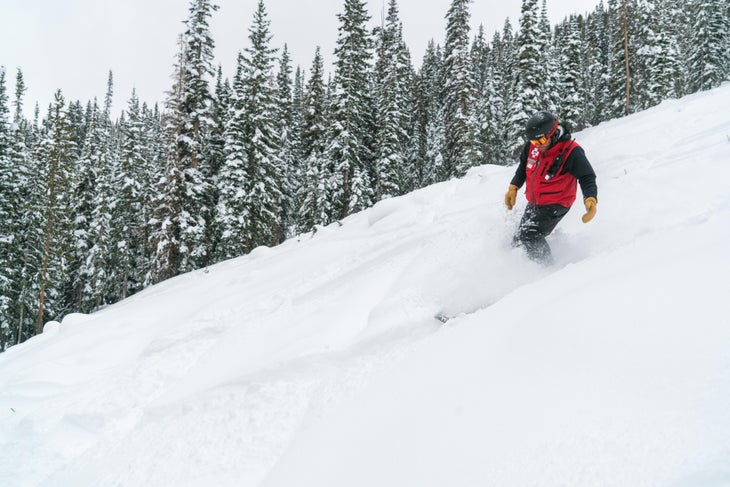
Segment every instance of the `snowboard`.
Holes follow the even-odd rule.
[[[449,313],[442,311],[439,312],[434,315],[434,318],[443,324],[445,324],[451,320],[456,318],[468,316],[472,315],[489,307],[494,303],[490,303],[471,310],[455,313]]]

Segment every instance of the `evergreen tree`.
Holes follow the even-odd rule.
[[[483,24],[480,25],[476,35],[473,40],[471,47],[471,62],[473,70],[473,84],[475,92],[479,98],[479,94],[483,93],[489,80],[490,70],[490,47],[486,39]]]
[[[210,81],[216,74],[213,63],[215,43],[210,34],[209,19],[219,7],[210,0],[190,0],[189,15],[185,22],[186,28],[184,39],[185,44],[184,57],[181,68],[182,86],[180,103],[184,114],[183,125],[181,129],[183,135],[178,142],[181,159],[186,159],[186,167],[198,169],[201,163],[200,159],[204,149],[205,139],[212,121],[210,117],[210,108],[212,97],[210,90]]]
[[[298,182],[297,177],[298,171],[299,153],[298,128],[295,123],[294,89],[291,63],[288,47],[285,45],[279,61],[279,70],[277,74],[276,105],[276,114],[277,130],[280,147],[279,157],[281,161],[282,194],[281,211],[282,240],[290,235],[290,230],[296,226],[296,197]]]
[[[493,128],[491,142],[492,152],[490,160],[497,164],[509,164],[516,158],[515,153],[517,145],[515,134],[519,134],[519,140],[522,140],[523,125],[514,126],[515,112],[518,108],[517,99],[517,44],[511,24],[507,18],[504,25],[501,35],[495,34],[492,45],[492,71],[491,78],[493,86],[493,94],[489,104]]]
[[[13,121],[18,128],[23,128],[23,126],[26,122],[23,113],[23,98],[27,89],[21,69],[18,69],[16,76],[16,86],[15,97],[13,101],[14,111]]]
[[[148,267],[145,248],[146,244],[145,227],[149,214],[145,207],[145,189],[153,183],[148,176],[149,166],[156,161],[148,158],[148,146],[151,142],[146,131],[144,114],[134,89],[128,102],[124,120],[120,123],[121,141],[119,171],[114,185],[118,193],[118,202],[113,208],[113,234],[112,241],[116,242],[116,271],[117,279],[112,283],[114,295],[122,299],[141,289],[145,272]]]
[[[37,247],[32,245],[35,230],[40,226],[38,213],[31,210],[34,200],[39,197],[38,192],[32,190],[31,183],[32,176],[38,173],[31,165],[32,161],[27,141],[33,140],[30,134],[30,124],[24,119],[22,110],[24,93],[26,89],[21,69],[17,71],[13,121],[10,125],[10,137],[4,161],[0,165],[0,192],[3,196],[0,202],[0,233],[0,274],[3,278],[0,282],[0,298],[4,306],[0,310],[0,351],[31,337],[35,331],[34,326],[37,301],[30,289],[32,274],[31,261]]]
[[[209,235],[208,226],[213,217],[211,176],[211,166],[218,163],[210,159],[211,153],[206,145],[215,124],[211,114],[213,99],[210,88],[210,82],[216,74],[213,62],[215,43],[210,34],[209,19],[219,7],[210,0],[191,0],[184,38],[186,45],[184,51],[185,57],[182,68],[184,90],[182,94],[181,107],[184,114],[182,131],[178,139],[178,153],[183,162],[187,194],[189,198],[185,205],[188,212],[198,218],[189,219],[183,238],[190,255],[189,263],[181,270],[190,270],[208,264],[210,243],[207,239]]]
[[[250,216],[249,229],[244,249],[247,253],[260,245],[275,245],[283,241],[282,216],[282,184],[283,162],[279,156],[281,149],[276,117],[276,88],[272,83],[276,49],[270,47],[271,34],[269,28],[270,23],[268,19],[263,0],[260,0],[250,32],[251,47],[244,51],[249,55],[244,57],[245,74],[244,99],[244,143],[246,147],[246,168],[249,185],[245,194],[248,211]]]
[[[221,194],[218,207],[218,218],[223,230],[221,245],[225,255],[236,255],[247,252],[260,245],[275,245],[283,240],[282,215],[282,161],[280,157],[280,142],[276,118],[276,89],[270,81],[272,77],[275,50],[269,47],[271,36],[266,12],[263,1],[259,2],[249,37],[252,46],[246,49],[247,56],[239,55],[239,64],[234,84],[233,111],[226,133],[226,163],[222,169],[221,182]]]
[[[472,43],[471,52],[475,101],[470,124],[473,128],[472,142],[474,146],[474,153],[477,163],[482,164],[487,162],[491,159],[492,151],[492,136],[494,129],[494,118],[491,104],[494,99],[495,89],[493,81],[492,68],[490,64],[491,54],[490,49],[485,38],[483,26],[480,25],[479,32]]]
[[[722,82],[730,77],[730,61],[728,57],[730,41],[730,22],[726,0],[693,0],[690,4],[691,8],[689,17],[692,23],[692,46],[689,55],[689,71],[690,87],[692,91],[707,90],[719,86]]]
[[[232,89],[228,80],[223,80],[222,69],[219,65],[217,73],[216,83],[210,112],[211,118],[211,125],[206,145],[206,151],[205,160],[209,162],[204,168],[203,177],[211,183],[207,194],[206,207],[215,209],[213,218],[208,223],[206,227],[206,240],[209,246],[212,262],[219,260],[218,246],[221,239],[221,229],[216,215],[220,194],[221,169],[225,163],[226,155],[226,126],[229,117],[232,93]]]
[[[554,112],[558,111],[558,104],[563,102],[556,100],[556,93],[559,89],[564,68],[560,63],[561,58],[553,54],[553,45],[551,27],[548,16],[546,0],[542,0],[538,23],[537,51],[542,54],[542,61],[539,65],[534,67],[537,75],[542,81],[541,90],[541,98],[538,100],[542,108]]]
[[[72,281],[72,295],[68,301],[75,302],[75,309],[85,312],[89,312],[99,308],[103,304],[108,293],[108,283],[112,282],[107,272],[111,270],[108,260],[112,249],[110,232],[111,222],[111,200],[114,193],[110,184],[111,168],[111,153],[108,145],[111,138],[105,121],[106,115],[100,111],[96,101],[94,102],[87,134],[78,164],[79,179],[75,189],[73,201],[74,209],[74,236],[73,257],[71,261],[69,271]],[[108,101],[105,105],[105,112],[109,106]]]
[[[219,195],[216,211],[216,225],[220,230],[220,241],[217,247],[217,255],[219,259],[226,259],[240,255],[245,252],[245,243],[249,237],[249,212],[246,202],[246,192],[250,186],[247,169],[247,147],[244,143],[246,126],[245,107],[245,69],[243,55],[239,52],[236,73],[233,80],[229,112],[224,133],[224,153],[226,158],[220,170],[220,176],[218,185]]]
[[[545,88],[545,79],[542,72],[543,67],[548,61],[544,47],[544,35],[539,22],[537,0],[522,0],[519,34],[517,38],[517,52],[515,77],[517,85],[515,98],[510,121],[510,140],[512,153],[516,155],[524,143],[522,138],[525,123],[529,117],[538,111],[546,108],[543,100],[547,98]]]
[[[91,119],[91,112],[92,106],[90,102],[85,107],[79,100],[69,102],[67,108],[67,120],[71,129],[72,139],[74,147],[74,151],[72,155],[72,159],[78,159],[80,155],[89,127],[89,123]]]
[[[416,146],[414,151],[415,159],[413,166],[411,185],[416,188],[425,186],[440,181],[442,176],[445,172],[444,167],[445,134],[443,112],[443,55],[440,47],[430,40],[415,82],[417,96],[415,100],[414,114],[414,134],[413,139]]]
[[[375,200],[401,195],[406,182],[404,172],[406,165],[410,122],[409,111],[409,93],[411,70],[410,57],[403,41],[402,28],[398,15],[398,8],[396,0],[390,0],[388,11],[384,27],[378,33],[378,58],[375,66],[376,82],[376,183]]]
[[[601,0],[593,12],[587,17],[585,30],[583,51],[585,56],[586,74],[584,78],[586,99],[584,114],[584,126],[596,125],[602,121],[608,112],[608,108],[610,101],[609,82],[609,61],[611,42],[608,13]]]
[[[443,109],[444,123],[444,178],[457,177],[465,174],[467,169],[478,163],[474,154],[472,140],[473,130],[471,113],[473,109],[474,92],[469,43],[469,5],[472,0],[453,0],[446,16],[447,26],[444,53],[444,105]]]
[[[13,216],[12,209],[9,205],[13,187],[11,162],[10,158],[11,134],[8,100],[5,78],[6,73],[4,67],[0,65],[0,196],[0,256],[0,351],[3,351],[12,340],[11,319],[10,308],[12,304],[11,291],[11,286],[14,275],[14,263],[10,259],[13,255],[11,247],[14,238],[12,220]]]
[[[158,249],[155,234],[156,229],[155,224],[156,220],[154,216],[157,209],[157,204],[160,200],[158,190],[166,172],[166,146],[164,124],[158,104],[154,104],[151,109],[143,102],[142,107],[143,132],[145,143],[141,144],[141,150],[146,165],[140,166],[141,172],[140,179],[144,182],[141,186],[142,200],[143,201],[141,218],[145,223],[142,232],[144,236],[144,266],[139,268],[140,275],[144,275],[144,287],[157,282],[157,265],[156,258]]]
[[[36,266],[39,272],[37,281],[38,303],[36,326],[36,333],[40,333],[47,318],[59,317],[68,309],[63,297],[63,286],[68,280],[68,271],[67,266],[70,244],[72,240],[71,229],[71,195],[69,189],[73,187],[73,157],[76,150],[72,135],[72,128],[68,119],[68,110],[62,92],[58,90],[50,107],[47,122],[46,130],[40,141],[35,156],[41,165],[41,193],[43,197],[35,211],[42,215],[42,226],[39,230],[37,245],[38,252]]]
[[[289,171],[290,186],[288,190],[292,193],[288,195],[288,200],[291,205],[289,212],[289,218],[287,225],[288,237],[298,233],[299,215],[298,213],[301,205],[300,195],[303,182],[305,169],[303,152],[302,133],[304,122],[305,111],[304,104],[305,103],[304,72],[300,66],[297,66],[294,77],[292,97],[292,128],[290,132],[293,160],[293,167]]]
[[[192,251],[188,243],[191,235],[200,235],[204,224],[203,220],[190,213],[190,195],[185,175],[187,161],[182,156],[186,142],[181,135],[186,116],[182,104],[184,87],[183,66],[185,60],[184,45],[182,35],[179,40],[179,49],[178,60],[175,66],[174,84],[165,103],[165,112],[163,119],[164,174],[156,184],[156,193],[154,197],[152,214],[148,223],[150,244],[154,252],[154,266],[150,270],[152,282],[159,282],[174,276],[183,271],[190,266],[190,255]]]
[[[560,74],[554,93],[560,105],[551,109],[555,111],[563,124],[572,130],[581,130],[584,126],[583,115],[585,111],[584,102],[586,98],[584,91],[583,73],[586,71],[583,65],[580,18],[572,15],[562,26],[557,37],[552,57],[558,61]]]
[[[333,209],[332,219],[338,219],[371,206],[373,200],[373,185],[369,175],[374,157],[368,143],[369,131],[371,124],[371,105],[368,94],[370,90],[369,79],[371,70],[372,40],[366,25],[370,18],[364,0],[345,0],[343,13],[337,15],[340,23],[335,53],[336,59],[331,130],[330,143],[327,149],[327,158],[333,163],[331,184]]]
[[[642,37],[645,44],[640,48],[638,53],[643,59],[643,63],[646,69],[646,76],[643,93],[644,97],[643,108],[653,106],[668,98],[677,97],[678,81],[682,78],[679,56],[679,50],[676,38],[672,34],[672,11],[671,2],[667,0],[644,0],[643,16],[640,21],[642,28]]]
[[[207,225],[211,218],[212,209],[207,206],[210,201],[210,183],[204,176],[211,161],[202,160],[206,151],[205,142],[211,123],[210,111],[211,99],[209,80],[214,76],[213,59],[214,41],[210,35],[208,22],[211,15],[218,7],[209,0],[191,0],[188,18],[185,22],[186,30],[179,40],[180,50],[174,73],[174,83],[166,102],[165,127],[167,148],[165,181],[160,184],[153,223],[158,227],[154,229],[153,237],[157,254],[157,279],[166,278],[207,264],[209,247]]]
[[[609,119],[631,114],[636,106],[632,76],[636,66],[632,55],[635,51],[633,46],[634,38],[632,17],[634,8],[632,0],[608,0],[608,10],[611,40],[609,63],[609,92],[610,100],[608,108]]]
[[[297,228],[299,232],[310,231],[316,224],[328,224],[333,213],[329,196],[329,185],[332,175],[325,153],[327,145],[327,103],[323,62],[319,47],[317,47],[304,95],[304,106],[301,133],[301,140],[303,167],[301,178],[302,183],[299,188],[297,200],[299,204]]]

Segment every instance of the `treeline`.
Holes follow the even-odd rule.
[[[444,46],[431,41],[417,70],[404,40],[396,0],[391,0],[382,26],[371,30],[364,0],[343,0],[332,75],[328,75],[318,49],[308,70],[293,67],[286,47],[274,49],[264,2],[260,1],[249,31],[250,46],[240,52],[233,79],[223,78],[221,67],[214,67],[214,42],[207,23],[218,8],[210,0],[192,0],[172,72],[173,83],[162,108],[141,103],[133,91],[120,118],[111,120],[112,73],[104,101],[67,102],[60,90],[42,118],[37,106],[32,121],[24,117],[25,80],[18,69],[13,94],[3,68],[0,73],[0,351],[40,332],[45,322],[71,312],[90,312],[117,301],[161,280],[231,258],[337,221],[380,200],[463,174],[471,167],[485,163],[510,164],[522,143],[521,132],[527,117],[541,108],[554,111],[575,130],[655,105],[665,99],[715,87],[730,77],[730,4],[725,0],[611,0],[586,15],[572,15],[554,27],[549,24],[545,2],[524,0],[517,29],[508,22],[488,40],[483,29],[470,34],[469,0],[453,0],[447,14]]]

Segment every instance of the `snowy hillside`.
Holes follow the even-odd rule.
[[[575,134],[598,173],[598,214],[590,224],[581,223],[582,205],[576,204],[550,239],[557,263],[548,269],[532,263],[508,244],[525,203],[523,193],[512,213],[503,208],[503,196],[515,168],[478,167],[461,180],[445,182],[390,201],[299,239],[167,281],[92,316],[70,315],[60,324],[48,324],[45,333],[0,355],[0,483],[4,486],[526,486],[690,486],[730,485],[730,118],[730,83],[716,90],[698,94]],[[432,317],[437,312],[469,312],[442,325]]]

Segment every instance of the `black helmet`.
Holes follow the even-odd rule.
[[[536,113],[529,119],[526,125],[525,133],[527,140],[535,140],[544,137],[550,138],[558,127],[558,121],[556,116],[549,112],[544,110]]]

